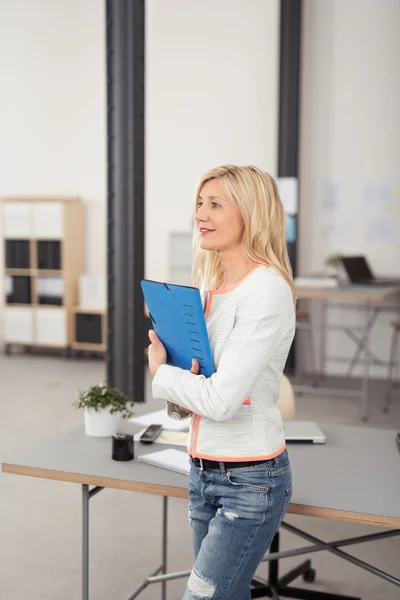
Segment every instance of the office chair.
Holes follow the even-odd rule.
[[[295,398],[292,386],[287,376],[283,374],[281,383],[280,394],[277,402],[277,406],[280,412],[283,419],[292,420],[296,418]]]
[[[275,599],[279,599],[279,593],[283,594],[287,597],[291,597],[289,592],[293,591],[294,594],[293,598],[326,598],[322,595],[318,595],[318,592],[287,587],[293,580],[302,575],[304,580],[308,582],[313,582],[315,578],[315,571],[311,566],[311,560],[308,559],[281,577],[278,577],[278,572],[279,560],[269,561],[269,572],[268,585],[263,580],[262,582],[255,577],[252,582],[253,587],[251,593],[251,598],[271,597]],[[280,392],[277,405],[283,419],[291,420],[296,418],[296,406],[295,395],[290,381],[285,374],[282,378]],[[279,552],[279,529],[275,535],[268,552],[272,553]]]
[[[305,349],[305,351],[297,353],[301,373],[306,372],[307,368],[311,373],[315,374],[316,366],[316,358],[314,341],[311,318],[309,312],[297,308],[296,312],[297,336],[300,331],[305,333],[305,337],[308,348]]]
[[[385,403],[383,409],[383,413],[388,413],[391,400],[392,392],[395,385],[395,376],[396,368],[398,365],[398,360],[396,360],[396,356],[397,350],[398,340],[400,332],[400,320],[392,322],[393,332],[392,336],[390,354],[388,372],[388,381],[387,390],[385,396]]]

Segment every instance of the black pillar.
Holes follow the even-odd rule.
[[[107,143],[108,251],[107,256],[108,286],[107,379],[109,384],[117,386],[136,402],[144,402],[144,384],[146,320],[144,314],[144,305],[140,282],[144,275],[144,128],[145,0],[106,0],[107,96]]]
[[[279,128],[278,151],[278,177],[291,177],[298,178],[299,136],[300,102],[300,82],[301,20],[302,0],[281,0],[280,7],[280,71],[279,94]],[[298,213],[295,217],[296,237],[294,242],[288,243],[288,250],[293,272],[296,276],[297,268],[298,220]],[[286,366],[293,370],[294,367],[294,346],[293,344]]]
[[[278,153],[278,177],[298,177],[299,133],[300,83],[300,40],[302,0],[281,0],[280,19],[280,72],[279,95],[279,130]],[[297,262],[296,243],[288,246],[293,270],[296,275]]]

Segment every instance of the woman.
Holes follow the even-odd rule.
[[[165,349],[154,331],[150,331],[149,363],[154,398],[168,401],[168,413],[178,419],[192,415],[188,445],[191,461],[189,492],[189,512],[193,538],[195,561],[183,599],[249,600],[252,578],[286,511],[292,494],[292,481],[281,416],[276,406],[282,374],[295,331],[295,293],[285,240],[285,214],[275,181],[271,176],[255,167],[222,166],[212,170],[201,178],[196,192],[195,209],[195,243],[197,251],[194,264],[195,284],[199,283],[207,303],[205,313],[216,372],[209,378],[199,375],[199,364],[194,360],[191,372],[167,365]]]

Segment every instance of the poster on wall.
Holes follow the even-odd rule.
[[[298,198],[298,182],[297,178],[291,177],[282,177],[280,178],[276,178],[280,196],[284,206],[286,214],[286,239],[289,257],[294,274],[296,270],[296,244],[297,240]]]
[[[284,206],[286,213],[290,215],[297,215],[298,211],[298,182],[297,178],[291,177],[282,177],[280,178],[276,178],[280,196]]]

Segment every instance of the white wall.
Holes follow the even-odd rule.
[[[86,271],[93,274],[105,274],[106,246],[105,209],[106,190],[105,165],[106,156],[105,85],[105,21],[103,0],[0,0],[0,67],[1,83],[0,112],[0,196],[19,195],[65,195],[80,196],[88,205],[88,246],[86,260]],[[0,292],[0,312],[4,295]]]
[[[366,254],[376,274],[400,275],[400,37],[398,31],[400,19],[400,3],[396,0],[377,1],[373,0],[304,0],[302,75],[300,178],[300,227],[299,240],[300,273],[322,270],[325,257],[332,252],[338,251],[344,254]],[[394,316],[382,316],[372,338],[373,346],[383,358],[388,356],[389,343],[387,322]],[[339,335],[330,333],[328,350],[330,354],[350,356],[354,346]],[[329,317],[331,322],[359,323],[363,316],[354,312],[339,313],[331,309]],[[368,199],[362,187],[367,182],[377,182],[381,194]],[[345,369],[331,363],[329,371],[340,373]],[[331,197],[324,193],[324,182],[329,182]],[[386,375],[386,370],[375,368],[374,375]],[[388,184],[388,195],[381,184]]]
[[[279,0],[202,0],[148,0],[146,27],[146,276],[159,280],[168,277],[168,236],[170,231],[188,231],[191,225],[194,188],[199,175],[219,163],[256,164],[275,175],[277,154]],[[400,71],[398,64],[400,41],[397,30],[400,14],[400,3],[396,0],[323,0],[304,0],[300,169],[300,227],[299,260],[302,273],[320,269],[326,255],[333,251],[366,253],[377,273],[398,274],[400,260],[400,211],[392,210],[390,224],[399,235],[366,236],[364,227],[372,222],[387,221],[387,206],[359,204],[359,191],[363,181],[398,182],[400,159]],[[106,264],[106,219],[105,21],[103,0],[0,0],[0,195],[46,194],[79,195],[88,203],[88,242],[86,269],[89,274],[105,274]],[[336,209],[328,211],[324,207],[324,182],[329,182],[336,195]],[[331,334],[329,351],[350,353],[351,346]],[[372,340],[384,356],[388,351],[387,329]],[[339,317],[352,320],[354,312]],[[332,364],[331,370],[342,372]]]
[[[188,231],[191,226],[194,188],[197,180],[205,170],[222,163],[256,164],[275,174],[276,164],[278,92],[278,0],[252,0],[251,5],[240,0],[147,0],[146,12],[146,277],[165,279],[168,275],[168,236],[170,231]],[[0,104],[0,195],[80,195],[88,204],[88,241],[86,272],[104,275],[106,268],[106,217],[105,20],[103,0],[0,0],[0,70],[2,85]],[[0,292],[0,312],[3,300]]]
[[[278,71],[279,53],[279,0],[252,0],[248,3],[241,0],[149,0],[147,4],[147,54],[146,159],[147,163],[146,232],[146,276],[153,279],[162,279],[168,277],[168,235],[170,231],[188,231],[191,226],[196,182],[203,173],[213,167],[224,163],[255,164],[275,174],[277,163]]]

